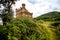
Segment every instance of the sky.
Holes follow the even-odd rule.
[[[29,12],[33,13],[33,17],[37,17],[48,12],[55,11],[60,11],[60,0],[19,0],[21,1],[17,1],[14,7],[12,8],[17,9],[15,8],[19,9],[20,8],[22,3],[25,3],[26,4],[26,8]]]

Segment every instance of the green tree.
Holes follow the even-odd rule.
[[[11,17],[10,13],[11,15],[12,13],[11,12],[11,8],[12,4],[15,4],[15,1],[18,1],[16,0],[0,0],[0,5],[1,3],[4,7],[3,14],[2,13],[3,19],[2,17],[3,21],[3,25],[6,25],[8,21],[9,21],[11,20],[7,17]]]

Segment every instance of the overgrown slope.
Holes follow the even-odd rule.
[[[34,22],[33,19],[27,18],[24,18],[20,19],[15,19],[8,23],[8,26],[7,24],[4,28],[4,26],[0,26],[0,28],[3,28],[1,29],[0,30],[0,36],[1,34],[0,39],[3,40],[7,40],[5,39],[10,40],[56,40],[56,36],[54,31],[52,31],[50,27],[44,24],[44,21],[38,21]],[[4,29],[4,30],[3,31],[3,29]]]

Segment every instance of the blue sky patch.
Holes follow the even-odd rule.
[[[27,1],[33,4],[37,3],[36,0],[29,0]]]

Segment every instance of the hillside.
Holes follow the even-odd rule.
[[[42,20],[34,22],[36,21],[32,21],[34,20],[30,18],[21,18],[19,19],[14,19],[10,21],[12,22],[10,22],[5,26],[0,25],[0,39],[3,40],[57,40],[56,35],[55,31],[54,33],[55,29],[53,28],[49,28],[52,27],[48,25]]]
[[[39,16],[36,18],[34,19],[40,20],[51,21],[60,21],[60,12],[55,11],[53,12],[49,12],[40,16]]]

